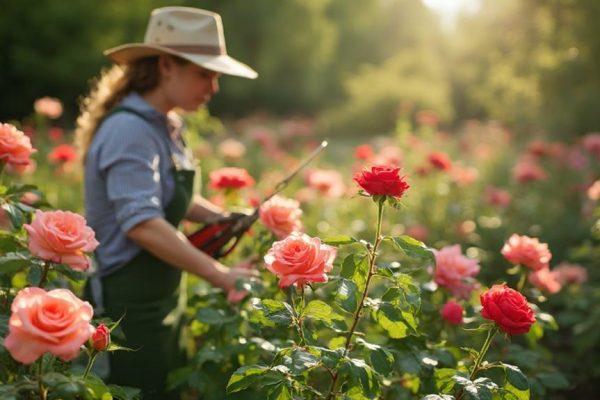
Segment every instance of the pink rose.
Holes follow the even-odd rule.
[[[560,282],[557,278],[557,275],[547,267],[531,272],[528,277],[529,282],[537,288],[542,291],[552,294],[559,292],[562,286]]]
[[[86,225],[86,221],[81,215],[66,211],[51,211],[45,212],[37,210],[32,224],[24,224],[25,228],[29,234],[29,242],[28,247],[32,254],[42,259],[58,263],[66,264],[75,270],[84,271],[90,267],[90,258],[84,254],[95,250],[99,243],[95,238],[95,232]]]
[[[302,212],[299,206],[299,202],[295,200],[276,195],[261,206],[259,210],[259,216],[262,223],[280,239],[284,238],[294,231],[299,231],[303,228],[300,219]]]
[[[110,344],[111,339],[110,336],[110,331],[105,324],[100,324],[91,336],[89,340],[91,347],[97,351],[105,351]]]
[[[231,159],[239,159],[245,155],[246,151],[246,146],[241,142],[233,138],[229,138],[220,143],[218,150],[221,155],[226,158]]]
[[[57,119],[62,115],[63,111],[63,106],[60,100],[56,98],[46,96],[36,100],[34,103],[34,108],[37,113],[44,115],[51,119]]]
[[[518,162],[513,168],[512,175],[513,175],[513,179],[519,183],[528,183],[528,182],[545,180],[547,177],[547,172],[538,164],[536,160],[528,158],[524,158]]]
[[[538,242],[540,241],[536,238],[532,238],[527,236],[520,236],[516,234],[513,234],[504,245],[501,252],[506,259],[513,264],[522,264],[535,271],[547,267],[552,256],[547,244]]]
[[[67,362],[74,359],[79,353],[81,347],[96,330],[90,323],[93,316],[93,310],[90,304],[79,299],[70,291],[66,289],[56,289],[48,292],[36,287],[30,287],[21,290],[13,300],[9,322],[9,333],[4,342],[6,348],[14,359],[25,364],[31,364],[46,352],[50,352]]]
[[[297,284],[302,285],[309,282],[325,282],[328,280],[326,273],[331,271],[336,254],[336,248],[323,244],[318,237],[312,238],[305,234],[294,232],[282,241],[275,242],[264,258],[267,269],[275,274],[280,278],[279,287],[287,287],[293,284]]]
[[[481,314],[485,319],[492,320],[505,332],[510,335],[527,333],[536,320],[534,313],[528,303],[526,298],[519,292],[506,286],[506,284],[500,285],[493,285],[492,288],[480,295],[480,299],[482,307]]]
[[[562,284],[574,284],[581,285],[587,281],[587,270],[583,267],[579,265],[566,263],[563,262],[556,267],[553,271],[555,275],[557,280]]]
[[[305,181],[308,186],[321,192],[325,197],[332,198],[339,198],[346,192],[346,188],[343,182],[343,178],[339,172],[335,170],[313,169],[306,174]]]
[[[464,311],[462,306],[454,300],[450,300],[443,306],[440,312],[442,318],[451,324],[458,325],[462,324],[463,320],[463,313]]]
[[[510,193],[506,190],[492,186],[488,186],[485,191],[485,200],[488,204],[504,208],[509,206],[512,201],[512,197]]]
[[[478,285],[473,278],[479,273],[480,267],[476,261],[462,255],[460,245],[455,245],[451,246],[447,246],[439,250],[434,251],[435,255],[436,263],[434,275],[434,281],[439,285],[449,290],[455,296],[461,298],[468,298],[472,290],[478,287]]]
[[[30,139],[21,131],[11,124],[0,123],[0,161],[5,162],[5,163],[14,167],[30,165],[31,162],[30,157],[36,150],[32,147]]]

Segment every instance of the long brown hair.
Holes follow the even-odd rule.
[[[76,134],[75,141],[79,151],[81,159],[84,162],[91,143],[99,125],[110,110],[114,107],[130,92],[136,92],[142,95],[157,87],[159,83],[159,55],[140,59],[125,65],[114,65],[108,69],[101,72],[100,77],[92,81],[90,93],[80,101],[80,114],[77,120]],[[171,56],[177,64],[182,64],[190,62],[175,56]]]

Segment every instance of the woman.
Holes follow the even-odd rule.
[[[100,243],[96,253],[98,268],[86,291],[98,310],[114,320],[126,315],[121,324],[127,340],[122,344],[137,351],[111,353],[109,383],[142,388],[144,399],[165,399],[176,395],[165,393],[166,377],[169,371],[184,364],[185,360],[182,326],[185,303],[185,270],[226,291],[232,291],[237,278],[249,275],[247,270],[225,267],[193,246],[176,229],[183,218],[200,223],[223,215],[223,211],[203,198],[192,199],[193,164],[181,137],[181,119],[170,111],[176,108],[192,112],[207,103],[219,90],[218,79],[221,73],[254,79],[256,71],[226,55],[223,31],[219,15],[199,9],[182,7],[168,7],[153,10],[143,43],[126,44],[106,51],[105,55],[117,64],[103,74],[90,94],[82,103],[82,113],[78,119],[77,138],[85,158],[85,202],[87,219]]]

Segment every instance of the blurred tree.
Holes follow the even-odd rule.
[[[524,1],[510,0],[503,1],[481,0],[481,10],[477,14],[463,17],[458,24],[458,29],[451,42],[450,57],[452,61],[449,71],[452,77],[453,102],[458,118],[495,118],[526,131],[540,126],[558,135],[580,134],[592,130],[600,129],[600,99],[597,94],[600,88],[600,41],[596,22],[600,14],[600,3],[590,0],[528,0]]]

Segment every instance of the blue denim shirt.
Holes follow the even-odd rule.
[[[158,217],[164,217],[164,210],[174,194],[175,181],[171,170],[173,164],[171,157],[175,157],[188,168],[193,168],[184,149],[178,131],[171,135],[169,127],[169,118],[157,111],[138,94],[132,93],[125,97],[120,105],[134,109],[143,114],[144,118],[130,112],[119,112],[108,116],[98,128],[87,154],[85,170],[85,208],[88,225],[95,231],[97,240],[101,243],[96,250],[96,259],[101,277],[116,270],[137,255],[141,249],[137,244],[127,238],[126,233],[136,225],[144,221]]]

